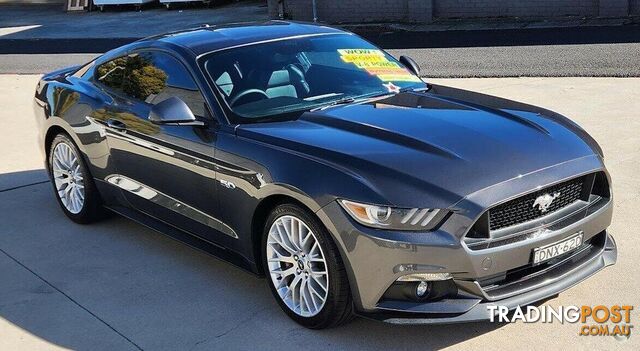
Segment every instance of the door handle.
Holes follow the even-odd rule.
[[[106,123],[108,127],[109,127],[118,131],[126,131],[127,127],[126,124],[118,120],[112,119],[108,119]]]

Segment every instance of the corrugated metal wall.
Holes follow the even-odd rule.
[[[630,14],[640,14],[640,0],[317,0],[317,10],[319,19],[326,22],[393,22],[397,21],[418,22],[427,22],[435,18],[465,18],[510,17],[547,18],[566,16],[603,17],[613,17],[626,16]],[[285,15],[296,20],[312,20],[312,0],[268,0],[272,17],[276,17],[278,1],[284,1]]]
[[[599,12],[599,0],[436,0],[434,3],[434,18],[459,18],[482,17],[551,17],[571,15],[576,16],[597,16]]]

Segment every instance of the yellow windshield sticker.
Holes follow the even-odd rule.
[[[371,62],[388,62],[387,58],[381,50],[369,49],[339,49],[338,51],[340,54],[343,61],[357,64]]]
[[[344,62],[350,63],[376,77],[383,81],[421,82],[420,78],[412,74],[407,70],[396,62],[389,61],[386,56],[381,50],[373,49],[339,49],[338,52]]]

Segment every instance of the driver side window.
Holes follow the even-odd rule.
[[[201,92],[189,72],[182,63],[167,53],[155,51],[141,53],[130,57],[131,62],[124,84],[125,92],[152,105],[156,104],[172,97],[177,97],[184,101],[196,116],[204,117],[205,113],[205,102]]]
[[[205,100],[189,71],[185,68],[183,64],[169,54],[157,51],[149,51],[118,58],[103,64],[97,68],[97,78],[101,83],[118,92],[122,92],[128,97],[153,106],[171,97],[177,97],[186,103],[195,115],[201,117],[205,116]]]

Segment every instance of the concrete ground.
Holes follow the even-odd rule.
[[[545,304],[553,305],[635,305],[632,317],[636,328],[629,341],[619,342],[610,337],[578,337],[579,324],[502,324],[479,323],[443,326],[394,326],[361,319],[339,328],[322,331],[312,331],[299,327],[282,313],[270,294],[265,281],[123,218],[115,217],[95,225],[81,226],[68,221],[59,209],[42,169],[41,157],[35,142],[36,135],[31,100],[37,76],[0,75],[0,125],[2,129],[0,161],[0,350],[34,349],[89,349],[93,350],[154,349],[294,350],[299,349],[450,349],[471,350],[494,348],[551,350],[574,349],[639,350],[640,344],[638,325],[640,310],[640,250],[640,239],[636,230],[640,225],[640,187],[637,176],[640,172],[640,79],[580,78],[532,78],[432,80],[438,83],[461,87],[541,105],[571,116],[602,144],[613,179],[615,214],[611,230],[619,245],[618,263]]]
[[[105,12],[91,12],[67,13],[61,10],[60,5],[40,5],[36,6],[14,5],[0,5],[0,39],[37,39],[70,38],[119,38],[128,37],[139,38],[166,32],[208,24],[213,25],[223,23],[266,20],[268,17],[265,2],[258,0],[247,0],[240,2],[227,2],[208,8],[182,5],[180,9],[168,11],[163,7],[151,8],[147,5],[143,11],[134,11],[131,7],[120,8],[116,6],[105,6]]]

